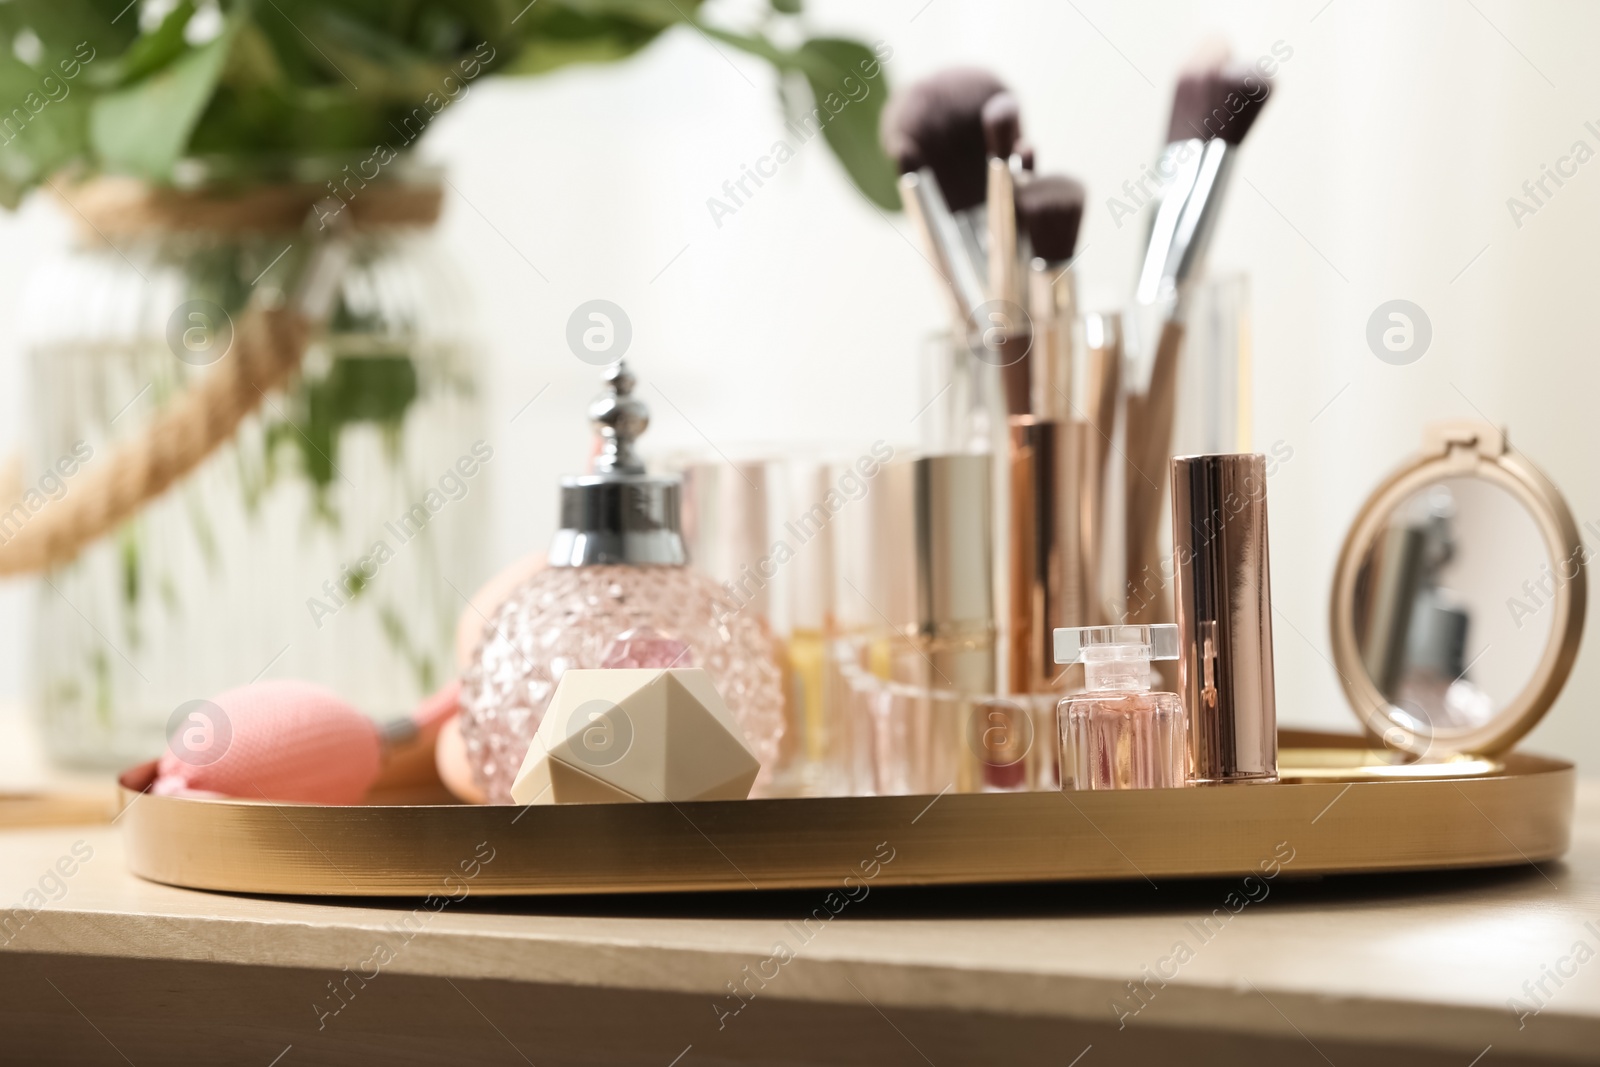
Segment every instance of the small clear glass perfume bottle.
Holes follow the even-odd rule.
[[[1141,626],[1129,625],[1056,629],[1055,660],[1061,664],[1084,663],[1085,691],[1064,698],[1058,706],[1061,737],[1062,789],[1124,789],[1181,787],[1188,785],[1185,712],[1178,694],[1150,690],[1151,661],[1178,658],[1178,630],[1173,624]]]

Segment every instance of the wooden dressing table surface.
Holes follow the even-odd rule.
[[[1298,880],[1286,875],[1254,886],[1222,881],[918,890],[878,887],[830,915],[820,891],[657,898],[460,899],[433,911],[407,899],[353,903],[211,894],[144,882],[125,871],[118,827],[104,823],[0,830],[0,918],[0,1064],[440,1064],[1002,1064],[1227,1063],[1496,1065],[1600,1060],[1600,782],[1581,785],[1572,850],[1563,862],[1475,872]]]

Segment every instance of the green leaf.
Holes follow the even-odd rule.
[[[47,179],[52,172],[84,158],[87,153],[87,106],[92,92],[88,75],[96,58],[102,63],[134,36],[137,18],[129,17],[116,26],[112,21],[116,13],[98,0],[6,0],[0,3],[0,205],[14,209],[29,189]],[[13,50],[19,37],[36,39],[38,53],[32,66],[15,57]]]
[[[159,181],[169,180],[175,163],[185,154],[192,132],[216,88],[241,20],[235,15],[217,38],[186,53],[159,71],[123,89],[102,96],[94,103],[90,119],[90,141],[104,167]]]
[[[895,168],[882,149],[878,137],[880,117],[888,96],[887,81],[881,63],[870,48],[857,42],[831,38],[813,38],[791,53],[784,51],[762,37],[741,35],[711,27],[701,27],[708,35],[770,62],[781,71],[798,70],[806,79],[814,99],[813,111],[804,122],[821,128],[825,139],[858,189],[878,206],[892,211],[900,208]]]
[[[302,415],[293,421],[293,434],[284,434],[277,440],[299,450],[303,470],[320,492],[331,485],[338,472],[337,460],[345,428],[362,422],[398,428],[420,393],[413,359],[405,353],[354,356],[336,355],[328,373],[323,379],[306,379],[301,383]],[[335,316],[334,331],[354,325],[345,318],[348,310],[341,307]]]
[[[222,85],[243,89],[269,89],[282,91],[288,87],[289,80],[270,40],[253,20],[240,26],[222,78]]]
[[[825,139],[859,190],[879,207],[895,211],[900,207],[896,171],[879,142],[880,117],[888,97],[888,83],[881,64],[869,47],[844,39],[818,38],[806,41],[797,52],[795,62],[806,77],[815,100],[813,113],[827,118],[821,128]]]
[[[607,35],[585,39],[563,40],[533,39],[524,45],[508,72],[520,75],[534,75],[546,73],[567,66],[582,64],[604,64],[627,58],[648,44],[652,38],[639,39],[621,35]]]
[[[348,77],[366,99],[375,96],[383,100],[413,103],[439,91],[445,78],[453,72],[451,66],[413,47],[409,43],[334,10],[319,13],[302,24],[320,52],[340,73],[340,79]]]
[[[28,189],[49,177],[51,173],[80,157],[86,148],[86,92],[79,83],[56,75],[38,75],[33,69],[8,57],[0,57],[0,101],[6,101],[0,113],[0,204],[14,208]]]
[[[724,42],[767,61],[780,70],[796,69],[798,61],[798,54],[785,51],[759,35],[753,36],[736,33],[713,26],[696,23],[697,27],[710,37]]]
[[[0,38],[6,42],[4,52],[10,53],[10,43],[23,29],[32,32],[43,45],[38,74],[43,74],[69,56],[83,63],[120,54],[136,36],[138,31],[137,10],[124,11],[127,0],[5,0],[0,5]]]
[[[155,30],[136,39],[124,54],[91,68],[89,77],[94,85],[109,88],[133,82],[150,74],[176,59],[186,48],[184,32],[197,7],[192,0],[183,0],[166,16]]]
[[[692,20],[701,5],[701,0],[552,0],[539,0],[546,12],[565,11],[581,15],[586,18],[607,18],[627,21],[642,27],[652,27],[659,30],[679,22]],[[528,21],[526,16],[518,22]]]
[[[512,74],[540,74],[572,64],[613,62],[633,54],[654,40],[664,27],[648,9],[639,17],[573,10],[569,7],[548,4],[526,31],[519,53],[506,69]],[[527,22],[539,8],[537,4],[522,21]]]
[[[229,172],[249,173],[255,165],[319,156],[355,158],[398,136],[407,145],[414,115],[447,85],[497,72],[540,74],[577,63],[609,63],[631,56],[679,22],[765,60],[783,74],[804,76],[820,106],[815,124],[863,193],[888,207],[894,204],[892,171],[876,146],[875,126],[886,90],[872,54],[860,44],[823,39],[794,50],[699,23],[701,0],[219,0],[226,19],[221,37],[195,47],[184,36],[204,2],[176,0],[156,27],[139,32],[140,5],[123,0],[0,0],[0,110],[0,151],[0,205],[13,206],[26,191],[66,166],[86,174],[120,171],[158,182],[170,181],[175,163],[189,154],[213,157]],[[784,17],[799,11],[801,0],[766,0],[766,10]]]

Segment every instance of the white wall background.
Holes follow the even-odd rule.
[[[888,0],[868,6],[829,0],[809,4],[815,26],[891,45],[890,78],[899,85],[954,62],[991,66],[1019,92],[1042,170],[1069,170],[1090,187],[1081,271],[1091,300],[1124,293],[1132,274],[1138,226],[1115,226],[1104,200],[1156,155],[1175,72],[1197,41],[1221,33],[1248,60],[1281,42],[1293,50],[1238,169],[1212,264],[1250,272],[1254,294],[1256,443],[1289,442],[1295,456],[1272,481],[1279,713],[1286,723],[1352,726],[1327,657],[1327,592],[1340,540],[1360,501],[1384,472],[1414,450],[1429,419],[1482,416],[1509,427],[1514,441],[1564,489],[1580,522],[1600,518],[1600,480],[1595,473],[1594,263],[1600,230],[1600,161],[1588,164],[1519,228],[1505,201],[1581,138],[1599,150],[1600,74],[1589,48],[1600,35],[1600,7],[1573,2],[1524,5],[1502,0],[1300,0],[1290,3],[979,2],[975,0]],[[595,371],[567,352],[563,326],[575,305],[600,296],[624,306],[633,321],[635,368],[655,384],[654,450],[759,442],[913,440],[920,397],[914,372],[917,340],[940,323],[940,304],[901,218],[882,216],[852,190],[819,138],[719,229],[704,203],[781,132],[770,71],[683,29],[623,66],[574,70],[532,82],[482,83],[435,124],[425,148],[448,163],[452,184],[442,235],[474,288],[491,369],[489,432],[509,462],[495,462],[495,554],[506,560],[549,537],[556,475],[581,468],[588,450],[581,408],[595,390]],[[22,280],[66,234],[53,206],[39,197],[0,223],[0,450],[22,442],[28,433],[14,323]],[[1572,683],[1531,744],[1573,756],[1600,775],[1600,720],[1590,710],[1600,673],[1593,625]],[[1368,315],[1393,297],[1419,303],[1433,322],[1433,344],[1421,361],[1400,368],[1379,362],[1363,340]],[[26,586],[0,586],[0,700],[13,705],[26,694]],[[510,417],[549,382],[550,388],[513,427]]]

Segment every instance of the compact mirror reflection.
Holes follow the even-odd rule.
[[[1564,577],[1557,562],[1551,559],[1536,520],[1519,499],[1503,487],[1478,477],[1441,477],[1398,503],[1367,548],[1356,577],[1354,623],[1360,660],[1372,684],[1388,703],[1387,715],[1397,728],[1414,737],[1443,738],[1483,727],[1504,711],[1532,680],[1552,636],[1554,593]]]

